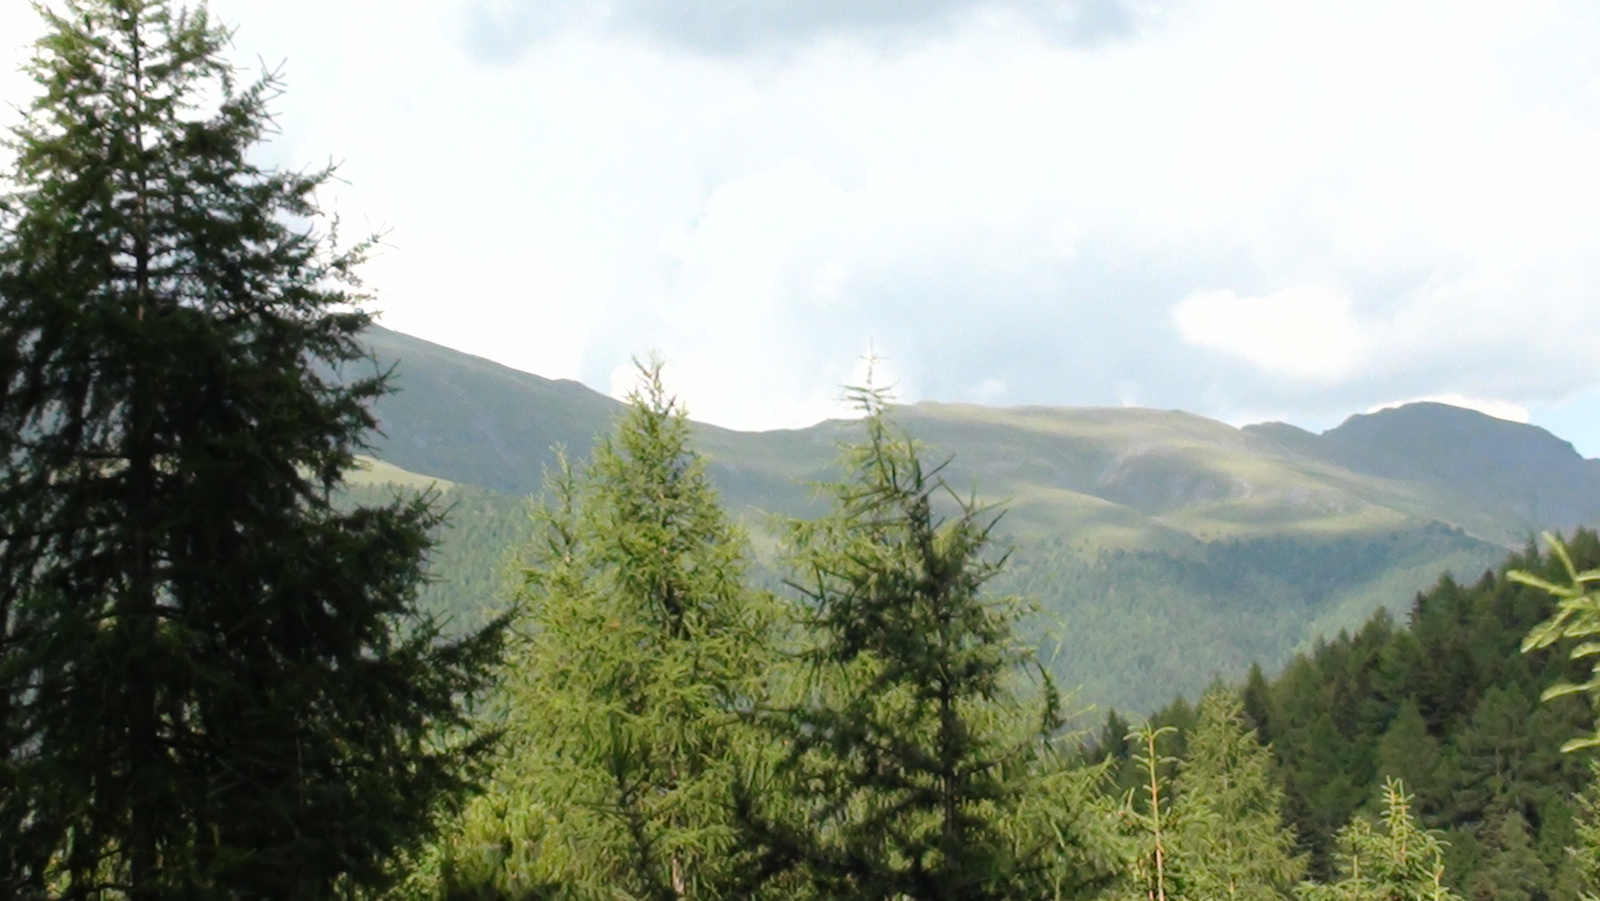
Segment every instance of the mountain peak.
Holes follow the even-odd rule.
[[[1584,460],[1570,443],[1539,427],[1494,417],[1476,410],[1438,402],[1418,402],[1349,417],[1341,425],[1322,434],[1325,440],[1353,446],[1358,444],[1380,454],[1418,458],[1418,451],[1430,451],[1418,464],[1431,469],[1443,460],[1494,460],[1503,465],[1569,467]]]
[[[1341,425],[1318,435],[1281,423],[1248,426],[1245,431],[1300,455],[1339,466],[1354,473],[1422,486],[1440,505],[1440,510],[1482,507],[1501,511],[1503,531],[1572,527],[1593,522],[1600,513],[1594,498],[1600,498],[1600,461],[1584,459],[1570,443],[1537,426],[1502,419],[1471,409],[1438,402],[1418,402],[1349,417]]]

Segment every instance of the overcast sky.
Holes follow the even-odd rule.
[[[384,325],[546,376],[575,378],[605,392],[627,387],[629,357],[656,350],[695,418],[746,429],[802,425],[831,414],[869,345],[885,357],[902,399],[1179,408],[1239,424],[1276,418],[1319,429],[1383,404],[1436,397],[1542,425],[1600,456],[1600,3],[1522,0],[536,0],[215,0],[245,65],[282,64],[286,88],[270,160],[296,166],[341,160],[344,183],[328,199],[350,230],[385,229],[388,246],[367,272]],[[12,73],[37,25],[22,0],[0,0],[5,99],[25,103],[30,87]]]

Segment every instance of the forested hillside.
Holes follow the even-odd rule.
[[[516,581],[515,566],[517,555],[524,551],[532,529],[528,501],[465,485],[430,489],[420,484],[398,484],[391,482],[363,482],[347,487],[343,502],[353,506],[365,506],[390,502],[396,495],[414,497],[429,491],[435,492],[443,523],[436,531],[438,541],[427,556],[428,581],[423,590],[424,606],[441,615],[448,630],[459,631],[480,625],[504,610]]]
[[[1106,550],[1087,560],[1071,552],[1069,539],[1017,545],[1008,573],[999,584],[1038,601],[1040,612],[1027,629],[1064,685],[1080,689],[1079,702],[1146,712],[1163,702],[1158,690],[1195,697],[1211,678],[1237,679],[1255,661],[1275,673],[1295,649],[1308,646],[1319,637],[1357,626],[1376,609],[1404,610],[1404,600],[1448,570],[1469,579],[1502,561],[1505,550],[1438,523],[1399,531],[1319,540],[1278,537],[1201,543],[1185,550]]]
[[[1440,572],[1481,573],[1504,557],[1504,549],[1437,523],[1400,531],[1317,541],[1282,537],[1195,543],[1180,551],[1107,549],[1087,558],[1065,537],[1050,541],[1009,540],[1010,564],[996,587],[1026,597],[1039,608],[1022,629],[1064,685],[1078,690],[1077,702],[1127,710],[1153,709],[1177,692],[1193,695],[1213,677],[1232,678],[1256,661],[1276,670],[1294,649],[1341,628],[1356,626],[1377,607],[1403,608],[1401,600],[1438,578]],[[427,603],[461,627],[482,622],[507,602],[513,558],[529,533],[529,500],[464,485],[439,488],[446,519],[431,559]],[[349,491],[353,502],[370,503],[419,490],[427,481],[389,470]],[[763,529],[754,535],[763,551],[753,563],[755,577],[776,588],[780,583],[777,537]]]
[[[1358,812],[1377,810],[1385,778],[1403,779],[1423,824],[1442,831],[1449,880],[1464,897],[1574,899],[1580,866],[1565,849],[1575,844],[1576,794],[1594,779],[1586,759],[1559,751],[1564,742],[1589,730],[1594,718],[1585,700],[1571,696],[1540,703],[1541,693],[1555,683],[1585,681],[1588,667],[1562,651],[1521,652],[1523,637],[1556,610],[1550,594],[1506,578],[1509,570],[1527,570],[1559,584],[1568,577],[1554,554],[1529,547],[1476,580],[1443,579],[1416,598],[1401,620],[1382,609],[1358,629],[1342,632],[1295,656],[1283,671],[1269,679],[1258,665],[1239,686],[1247,720],[1274,754],[1288,818],[1310,855],[1311,873],[1325,877],[1331,872],[1335,833]],[[1135,786],[1142,777],[1126,740],[1127,718],[1113,712],[1097,735],[1098,756],[1119,759],[1120,785]],[[1178,727],[1168,749],[1180,755],[1196,722],[1193,704],[1179,699],[1153,717],[1157,723]],[[1592,531],[1579,531],[1568,545],[1579,570],[1600,565],[1600,541]]]

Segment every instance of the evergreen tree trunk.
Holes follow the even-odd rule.
[[[126,643],[133,655],[127,668],[129,685],[127,750],[130,824],[129,870],[132,901],[158,901],[157,870],[159,821],[155,798],[146,794],[141,783],[160,767],[154,671],[148,656],[156,640],[157,617],[153,553],[155,541],[153,515],[157,501],[153,491],[155,456],[149,394],[151,390],[142,354],[133,355],[130,383],[129,469],[131,478],[131,511],[135,521],[130,535],[132,573],[127,606],[117,614],[130,633]],[[151,308],[150,273],[151,252],[149,210],[149,185],[144,132],[145,110],[138,110],[133,119],[134,174],[133,215],[130,228],[134,261],[133,299],[137,329],[158,317]],[[128,43],[134,99],[142,99],[146,92],[143,68],[143,32],[135,27],[129,34]]]

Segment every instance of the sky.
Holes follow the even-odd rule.
[[[1278,419],[1320,431],[1355,413],[1432,398],[1543,426],[1600,457],[1600,3],[1572,0],[488,0],[213,0],[212,14],[236,27],[233,54],[246,71],[279,70],[278,133],[261,158],[288,168],[338,162],[340,179],[323,197],[347,236],[379,231],[385,244],[364,272],[383,325],[545,376],[575,379],[614,395],[632,386],[632,358],[657,353],[694,418],[737,428],[795,427],[841,413],[841,386],[860,379],[868,352],[901,400],[1177,408],[1237,424]],[[32,86],[15,72],[37,27],[26,2],[0,0],[0,97],[25,105]]]

